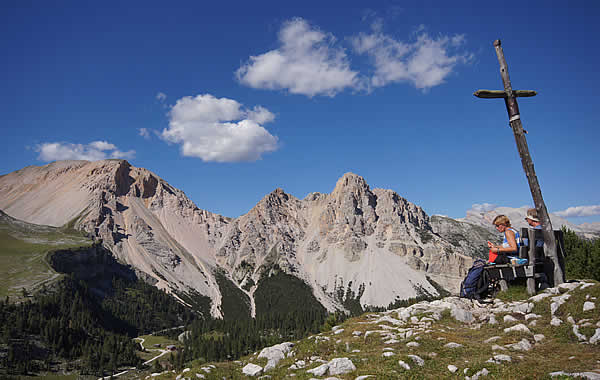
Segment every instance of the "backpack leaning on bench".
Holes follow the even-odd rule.
[[[486,261],[478,259],[474,261],[473,265],[469,270],[464,280],[462,281],[460,291],[460,297],[479,300],[485,297],[490,283],[489,273],[485,269]]]

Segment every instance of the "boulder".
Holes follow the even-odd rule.
[[[243,366],[242,372],[246,375],[252,377],[254,377],[262,373],[263,369],[261,366],[256,365],[252,363],[248,363],[244,368]]]
[[[329,374],[334,375],[343,374],[355,371],[356,367],[350,359],[346,358],[336,358],[331,360],[328,364],[329,368]]]

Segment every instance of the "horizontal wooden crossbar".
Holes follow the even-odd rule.
[[[506,98],[507,96],[506,92],[501,90],[477,90],[473,95],[480,98]],[[532,97],[537,95],[537,92],[532,90],[514,90],[512,94],[516,97]]]

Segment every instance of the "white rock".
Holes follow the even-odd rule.
[[[512,360],[511,356],[500,354],[498,355],[494,355],[493,359],[498,362],[504,362],[502,361],[511,362]]]
[[[587,337],[584,335],[580,333],[579,334],[579,329],[578,325],[574,324],[572,330],[574,334],[580,341],[587,341]]]
[[[528,321],[532,319],[536,319],[541,318],[541,315],[535,314],[536,313],[525,314],[525,320]]]
[[[455,318],[458,321],[467,323],[471,323],[474,319],[474,318],[473,314],[469,311],[456,307],[455,307],[451,309],[451,316]]]
[[[495,337],[488,338],[488,339],[483,342],[485,343],[491,343],[495,341],[500,339],[500,336],[493,336]]]
[[[491,347],[493,351],[497,351],[499,350],[504,351],[507,349],[504,347],[500,346],[496,344],[493,344],[495,345],[491,345],[493,346]]]
[[[344,329],[337,329],[339,330],[335,330],[334,333],[336,335],[340,334],[344,332]]]
[[[201,379],[205,379],[205,375],[196,373],[196,377]]]
[[[362,332],[360,331],[355,331],[351,334],[354,336],[361,336],[362,334]]]
[[[570,315],[567,319],[567,323],[568,322],[571,324],[576,324],[576,323],[575,319],[571,316]]]
[[[260,358],[268,358],[268,363],[263,369],[265,372],[275,368],[278,362],[286,357],[286,354],[290,351],[294,344],[290,342],[285,342],[273,346],[264,348],[257,357]]]
[[[509,328],[505,328],[504,331],[505,333],[516,332],[522,332],[526,333],[531,334],[531,330],[529,330],[529,328],[523,324],[518,324]]]
[[[401,360],[399,360],[398,364],[403,368],[406,370],[410,370],[410,366],[405,362]]]
[[[326,373],[329,368],[329,364],[325,363],[313,369],[308,370],[305,372],[310,373],[316,376],[322,376]]]
[[[581,283],[573,282],[571,283],[563,283],[557,286],[560,289],[569,291],[574,289],[581,285]]]
[[[563,294],[563,295],[555,297],[552,298],[553,302],[551,304],[551,314],[554,315],[554,314],[559,307],[570,298],[570,294]]]
[[[264,369],[260,366],[256,365],[252,363],[248,363],[242,370],[242,371],[245,375],[253,377],[259,375],[263,370]]]
[[[518,320],[512,316],[510,315],[505,315],[503,319],[504,323],[506,323],[517,322]]]
[[[552,294],[550,293],[543,293],[536,295],[529,298],[530,301],[534,302],[538,302],[545,298],[552,296]]]
[[[483,369],[479,371],[471,377],[465,377],[466,380],[476,380],[480,378],[478,377],[486,376],[490,373],[489,372],[486,368],[483,368]]]
[[[530,343],[527,339],[522,339],[520,342],[510,345],[510,348],[521,351],[529,351],[533,348],[532,347]]]
[[[359,376],[354,379],[356,380],[364,380],[368,378],[375,377],[374,375],[362,375],[364,376]]]
[[[581,288],[579,289],[584,289],[590,286],[596,285],[593,283],[582,283]]]
[[[542,334],[535,334],[534,337],[535,342],[539,343],[540,342],[544,340],[545,338],[546,337]]]
[[[550,323],[551,325],[556,327],[557,326],[558,326],[563,323],[559,318],[555,317],[553,317]]]
[[[578,378],[582,378],[590,380],[596,380],[600,379],[600,374],[596,372],[583,372],[567,373],[563,371],[557,371],[559,372],[555,372],[548,374],[552,377],[559,376],[566,376]]]
[[[449,365],[447,366],[448,370],[452,373],[455,373],[458,369],[459,368],[453,365]]]
[[[488,323],[493,325],[498,324],[498,322],[493,314],[489,317],[489,321]]]
[[[405,345],[408,347],[418,347],[421,345],[417,342],[413,342],[415,341],[411,342],[410,342]]]
[[[414,361],[417,365],[422,366],[423,366],[425,362],[424,361],[422,358],[416,355],[408,355],[409,358]]]
[[[537,325],[537,320],[532,320],[529,324],[530,327],[536,327]]]
[[[352,353],[359,353],[362,351],[358,349],[354,349],[353,351],[352,349]]]
[[[389,352],[385,352],[381,355],[384,357],[388,357],[396,355],[394,354],[396,353],[392,352],[387,351]]]
[[[458,348],[463,346],[464,345],[453,342],[451,342],[444,345],[445,348]]]
[[[348,373],[356,370],[355,366],[351,360],[347,358],[336,358],[331,360],[328,364],[329,370],[329,375],[335,375]]]
[[[399,340],[395,339],[391,339],[386,341],[385,340],[384,344],[394,344],[399,343]]]
[[[592,344],[598,344],[600,341],[600,328],[597,328],[595,331],[594,335],[589,339],[589,343]]]
[[[585,302],[583,306],[583,310],[584,312],[595,309],[595,304],[592,302],[587,301],[589,302]]]
[[[525,314],[529,312],[533,309],[534,304],[533,303],[521,302],[515,302],[517,303],[512,303],[511,306],[512,312],[522,313]]]

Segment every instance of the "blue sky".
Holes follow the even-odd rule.
[[[474,90],[503,88],[492,42],[501,38],[514,88],[537,90],[539,96],[519,99],[522,120],[546,204],[550,212],[559,212],[575,223],[600,221],[599,97],[600,79],[598,44],[600,3],[592,1],[563,2],[525,1],[503,8],[500,2],[392,1],[304,1],[293,4],[265,1],[244,2],[72,1],[4,1],[0,5],[0,124],[1,132],[0,174],[60,159],[127,158],[134,166],[148,168],[184,192],[202,209],[233,217],[246,213],[264,196],[278,187],[301,199],[312,191],[331,193],[338,178],[348,171],[363,176],[372,188],[388,188],[424,208],[427,213],[463,217],[468,209],[494,205],[516,207],[533,204],[502,100],[486,100],[473,97]]]

